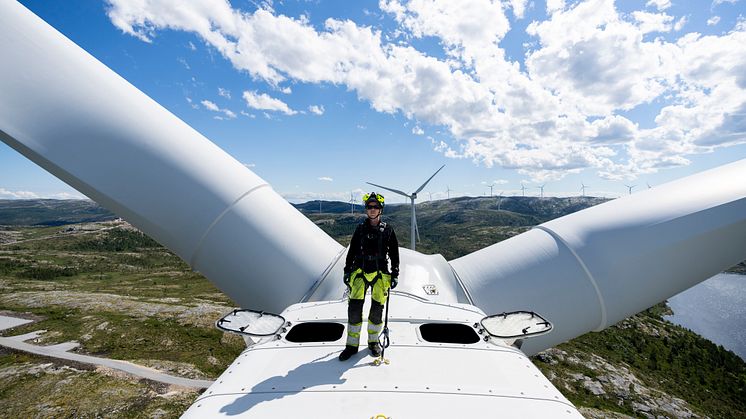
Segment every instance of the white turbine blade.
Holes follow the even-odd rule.
[[[602,329],[670,297],[746,259],[746,181],[746,159],[679,180],[583,210],[541,225],[530,231],[452,261],[451,265],[478,307],[488,313],[530,310],[540,313],[557,327],[552,333],[526,341],[521,350],[531,354],[588,332]]]
[[[403,192],[399,190],[393,189],[383,186],[375,184],[370,182],[365,182],[368,183],[370,185],[380,188],[399,194],[408,198],[411,198],[410,195]]]
[[[436,174],[446,166],[444,165],[442,165],[437,171],[420,186],[414,193],[415,194],[419,193],[429,182]]]
[[[343,248],[278,195],[266,182],[193,129],[15,1],[1,1],[0,6],[0,58],[0,139],[65,182],[125,219],[170,249],[204,275],[238,304],[248,308],[279,312],[292,303],[298,302],[336,259]]]

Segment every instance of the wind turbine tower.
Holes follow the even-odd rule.
[[[581,189],[582,195],[580,195],[584,197],[586,196],[585,194],[586,184],[585,186],[583,182],[581,182]]]
[[[501,205],[502,197],[504,193],[504,191],[501,191],[498,197],[498,209],[496,210],[500,211]]]
[[[543,196],[545,184],[543,184],[539,186],[538,189],[540,189],[541,193],[540,192],[540,197],[543,198]]]
[[[408,194],[399,190],[390,188],[380,185],[375,184],[370,182],[365,182],[373,186],[387,190],[403,196],[410,199],[411,203],[411,227],[410,231],[411,235],[411,243],[410,248],[415,251],[416,239],[416,235],[418,235],[417,222],[416,224],[415,202],[417,195],[430,181],[445,165],[443,165],[414,192],[410,194]]]
[[[350,200],[349,202],[351,206],[351,215],[355,216],[354,215],[354,199],[353,192],[351,192],[350,196]]]
[[[630,196],[631,195],[632,189],[638,185],[626,185],[626,184],[624,185],[628,188],[628,192]]]
[[[494,184],[489,185],[488,186],[490,189],[490,197],[494,196],[493,195],[493,190]]]
[[[451,190],[449,186],[447,186],[447,199],[450,199],[450,192]]]
[[[524,184],[522,183],[521,184],[522,197],[523,195],[525,198],[525,192],[526,188]]]

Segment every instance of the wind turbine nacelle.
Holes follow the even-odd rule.
[[[333,418],[368,417],[462,417],[466,411],[481,417],[496,412],[505,417],[545,418],[553,417],[582,418],[575,407],[551,384],[522,352],[509,344],[516,339],[504,340],[490,337],[480,325],[485,321],[485,313],[472,305],[436,303],[410,294],[395,291],[391,293],[388,325],[391,345],[384,352],[390,363],[376,363],[365,347],[365,331],[361,335],[361,351],[345,362],[339,362],[338,356],[346,341],[347,304],[345,300],[312,302],[292,305],[259,328],[263,333],[285,321],[292,326],[278,330],[277,334],[260,339],[244,351],[215,382],[201,395],[182,417],[187,418],[234,416],[245,418],[294,417],[299,416]],[[263,319],[254,313],[248,316],[256,321]],[[364,313],[370,308],[367,300]]]

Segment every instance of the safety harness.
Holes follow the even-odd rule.
[[[361,237],[360,242],[360,254],[356,257],[359,261],[358,266],[360,269],[364,269],[364,262],[369,261],[375,261],[377,274],[370,284],[373,285],[382,277],[381,272],[381,262],[387,265],[387,257],[384,251],[383,246],[384,237],[387,225],[384,221],[380,221],[378,227],[378,250],[376,255],[364,255],[364,243]],[[362,229],[365,228],[365,221],[358,226]]]

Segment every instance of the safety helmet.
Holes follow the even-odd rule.
[[[384,196],[376,193],[377,192],[371,192],[371,193],[363,195],[363,201],[364,205],[366,205],[371,202],[378,202],[381,206],[382,207],[385,205],[384,200]]]

